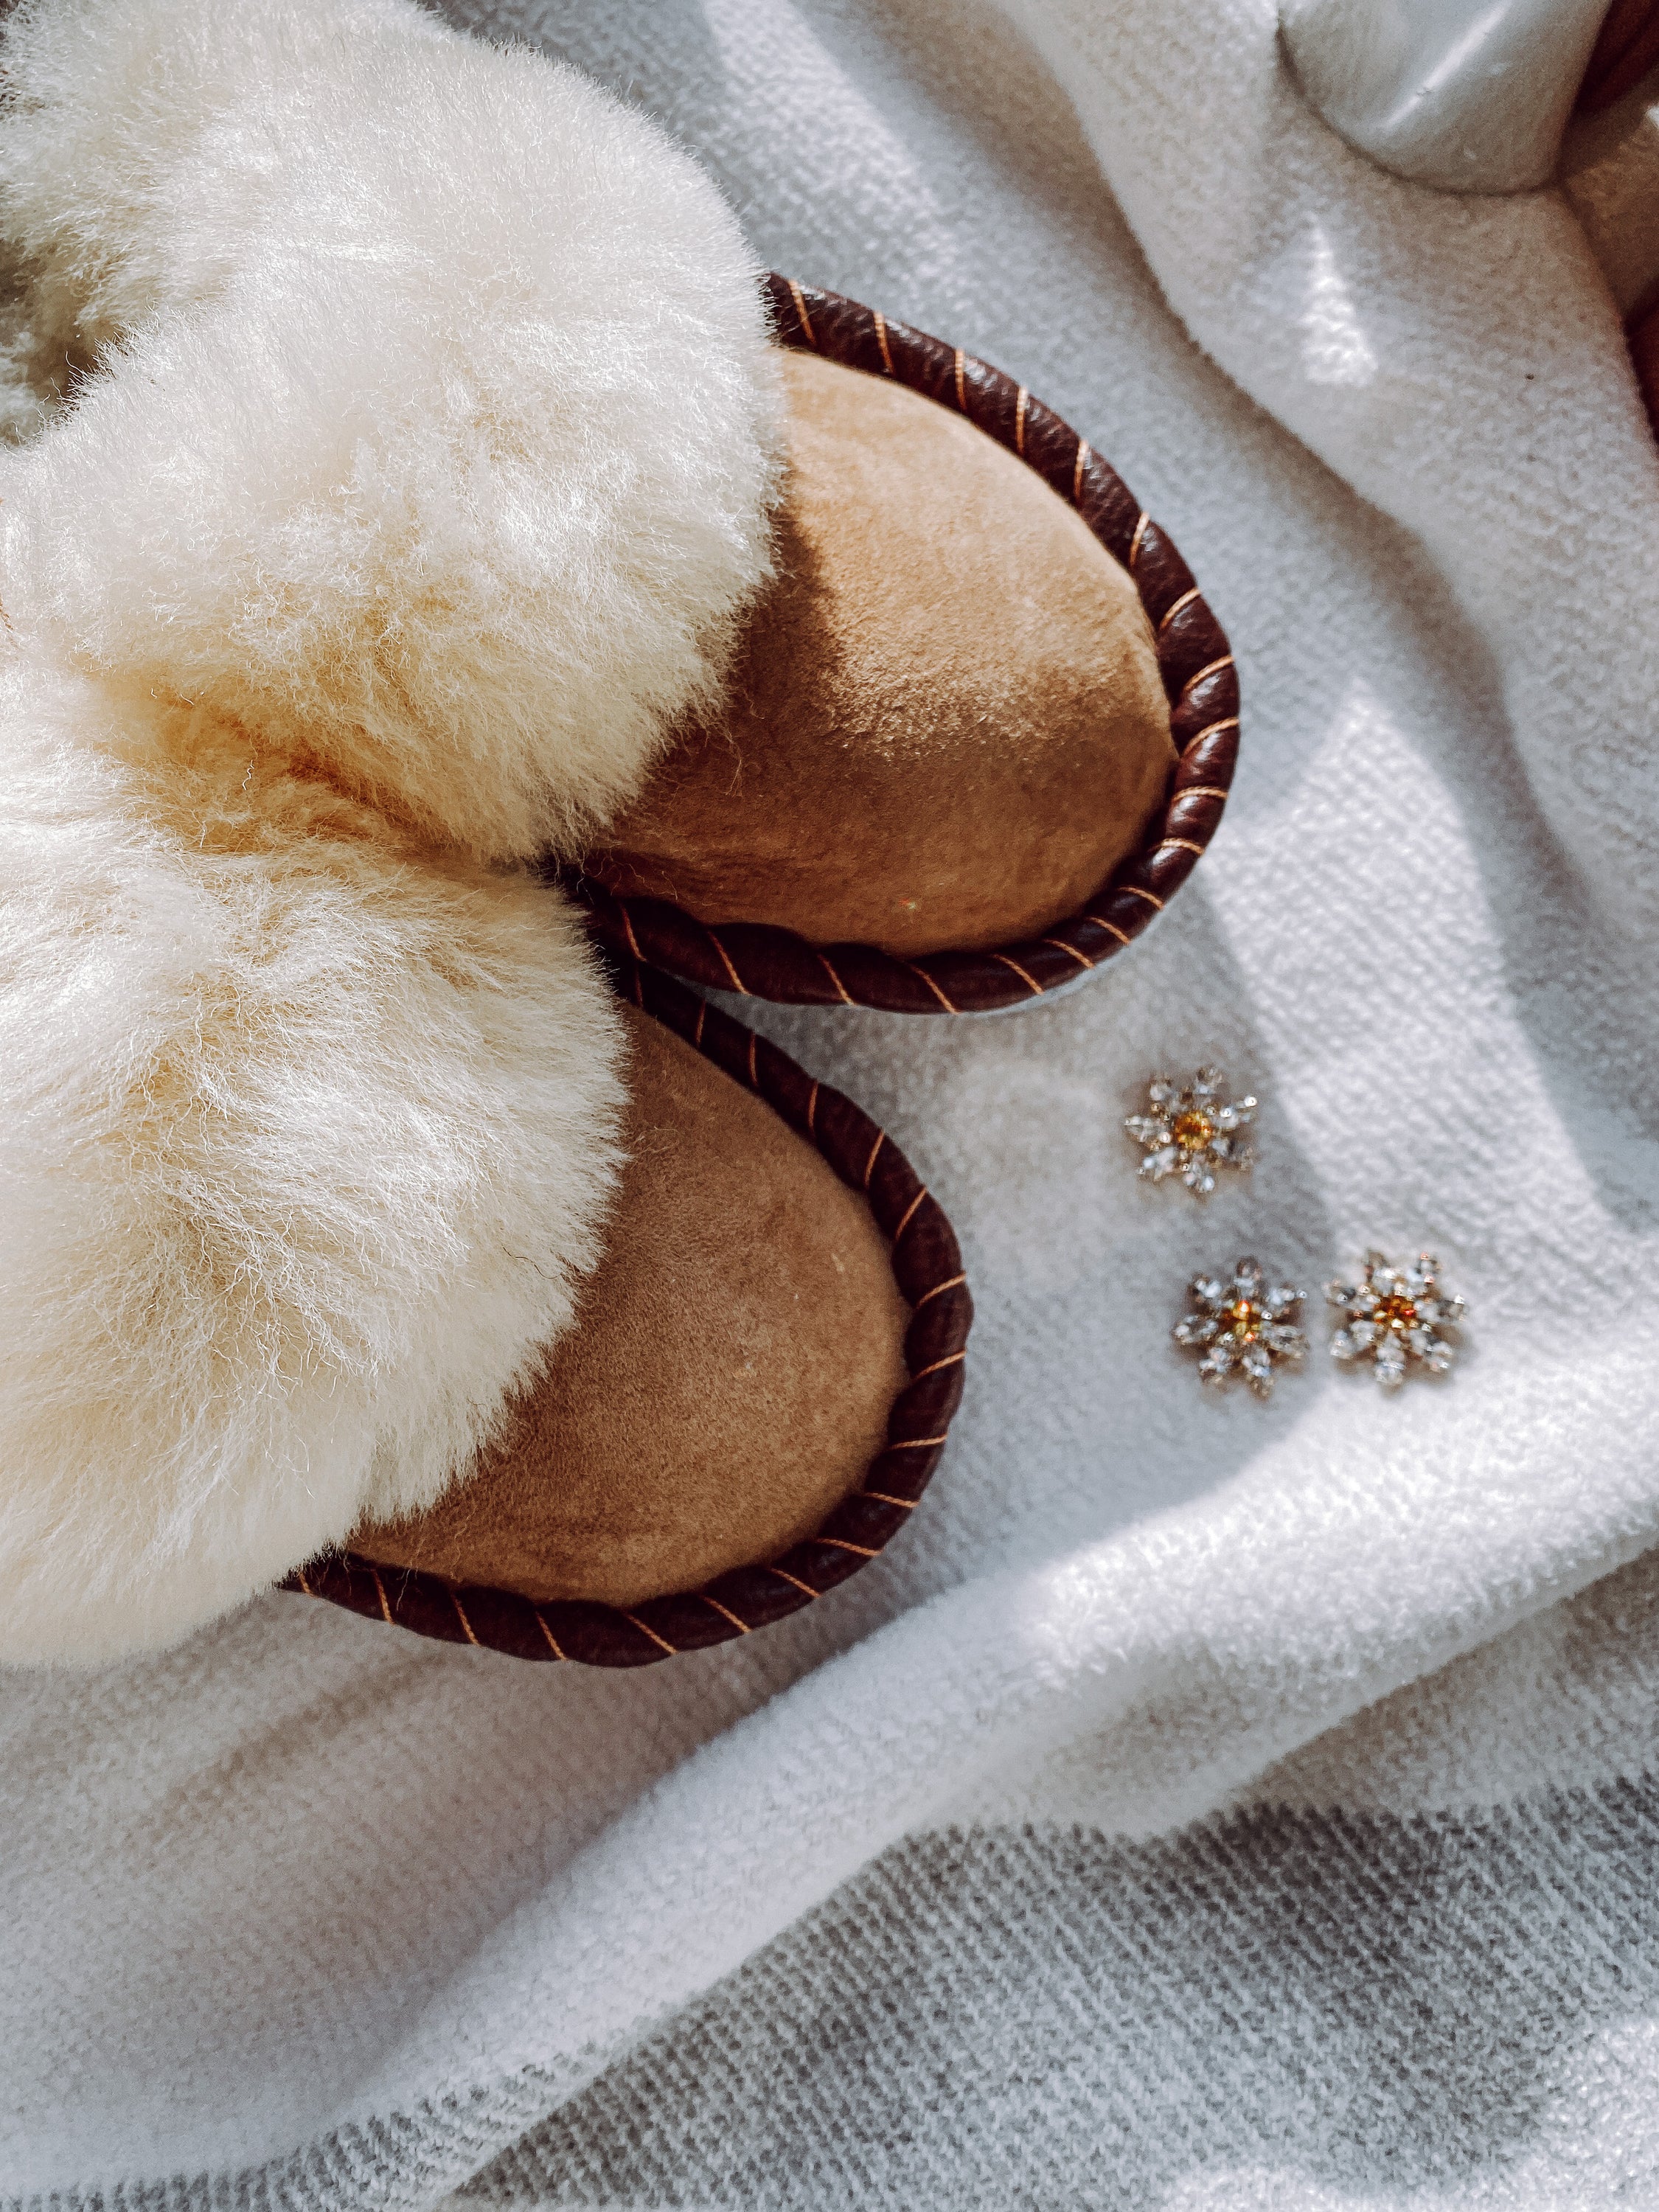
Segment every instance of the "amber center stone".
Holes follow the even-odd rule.
[[[1254,1301],[1242,1297],[1234,1300],[1224,1309],[1224,1317],[1227,1323],[1229,1334],[1237,1342],[1247,1344],[1254,1342],[1260,1334],[1267,1318],[1264,1309]]]
[[[1403,1333],[1417,1327],[1419,1318],[1416,1306],[1409,1298],[1399,1294],[1392,1294],[1378,1299],[1370,1317],[1377,1327]]]
[[[1171,1125],[1172,1134],[1176,1144],[1182,1151],[1191,1152],[1201,1150],[1212,1141],[1215,1133],[1214,1123],[1209,1116],[1194,1109],[1182,1111],[1175,1117]]]

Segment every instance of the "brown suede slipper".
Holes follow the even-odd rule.
[[[1086,977],[1139,933],[1192,870],[1219,821],[1237,753],[1238,684],[1227,643],[1175,549],[1105,463],[1058,417],[1001,372],[854,301],[776,276],[769,279],[777,336],[785,347],[790,468],[776,531],[777,578],[752,611],[720,715],[685,730],[643,791],[587,854],[577,890],[612,946],[708,988],[798,1003],[857,1004],[919,1013],[987,1012],[1039,999]]]
[[[742,1636],[796,1611],[854,1574],[904,1525],[933,1473],[959,1398],[972,1307],[951,1224],[895,1146],[859,1109],[752,1032],[667,978],[630,963],[623,972],[631,1048],[624,1169],[601,1264],[584,1290],[578,1319],[469,1476],[425,1513],[394,1523],[360,1525],[345,1552],[315,1559],[285,1584],[419,1633],[534,1659],[635,1667]]]

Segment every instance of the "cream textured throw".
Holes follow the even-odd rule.
[[[1018,374],[1099,446],[1177,540],[1237,648],[1246,704],[1240,780],[1215,850],[1151,935],[1087,990],[1033,1014],[958,1024],[773,1012],[766,1027],[885,1122],[957,1223],[981,1311],[956,1442],[915,1525],[847,1590],[763,1637],[630,1676],[532,1667],[414,1640],[295,1597],[272,1597],[167,1657],[84,1677],[5,1679],[0,1883],[0,2183],[136,2206],[510,2204],[802,2208],[1598,2206],[1659,2202],[1659,1793],[1646,1781],[1659,1680],[1659,759],[1650,641],[1659,640],[1659,471],[1604,285],[1559,198],[1443,199],[1376,173],[1307,113],[1279,64],[1268,0],[526,0],[456,17],[562,52],[662,116],[710,163],[767,260],[944,334]],[[1437,1249],[1473,1310],[1464,1363],[1391,1399],[1316,1353],[1268,1404],[1205,1393],[1168,1338],[1189,1273],[1251,1250],[1312,1291],[1371,1245]],[[1121,1124],[1152,1069],[1213,1058],[1262,1098],[1258,1171],[1208,1203],[1138,1183]]]

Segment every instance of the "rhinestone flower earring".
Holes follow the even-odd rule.
[[[1217,1169],[1248,1170],[1254,1154],[1239,1135],[1255,1119],[1259,1102],[1252,1096],[1227,1100],[1225,1078],[1220,1069],[1205,1066],[1184,1086],[1159,1073],[1149,1084],[1147,1112],[1126,1118],[1125,1131],[1145,1152],[1138,1172],[1144,1178],[1159,1182],[1176,1172],[1195,1197],[1206,1198],[1216,1188]]]
[[[1346,1322],[1330,1339],[1330,1354],[1341,1364],[1370,1364],[1376,1382],[1385,1390],[1397,1389],[1414,1367],[1435,1375],[1445,1374],[1455,1362],[1458,1349],[1437,1332],[1461,1327],[1468,1316],[1465,1300],[1445,1291],[1436,1257],[1422,1253],[1410,1267],[1396,1270],[1381,1252],[1372,1249],[1365,1255],[1364,1279],[1357,1284],[1331,1283],[1326,1285],[1327,1302],[1343,1314]]]
[[[1241,1373],[1255,1395],[1264,1399],[1272,1393],[1278,1364],[1299,1362],[1308,1351],[1308,1339],[1294,1320],[1305,1294],[1289,1285],[1268,1285],[1259,1261],[1248,1256],[1239,1259],[1231,1279],[1200,1275],[1188,1287],[1196,1309],[1176,1323],[1172,1334],[1178,1346],[1201,1352],[1198,1370],[1201,1380],[1218,1385]]]

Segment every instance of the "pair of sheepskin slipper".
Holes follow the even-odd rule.
[[[1096,455],[1020,386],[854,303],[757,274],[714,189],[655,129],[564,68],[459,36],[404,0],[24,0],[5,29],[0,237],[10,269],[0,459],[0,1042],[8,1086],[0,1125],[0,1660],[93,1659],[169,1641],[283,1579],[389,1620],[531,1656],[633,1664],[740,1634],[810,1601],[881,1549],[921,1495],[958,1397],[970,1305],[950,1226],[902,1157],[860,1112],[687,987],[945,1014],[1032,1000],[1089,974],[1137,933],[1189,870],[1220,814],[1237,733],[1231,660],[1176,553]]]

